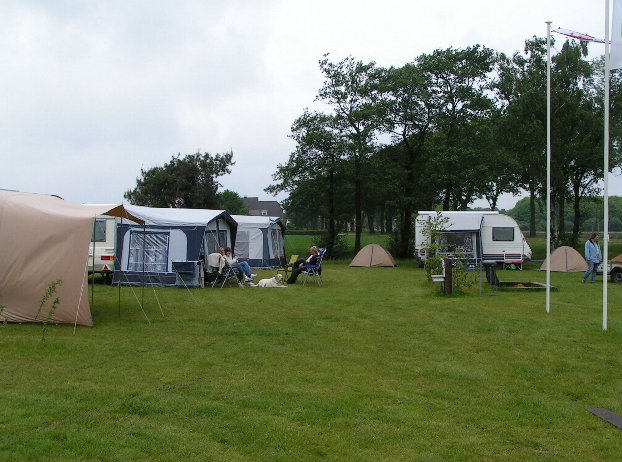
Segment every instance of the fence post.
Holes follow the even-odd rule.
[[[444,258],[444,263],[445,275],[443,285],[444,283],[444,295],[448,295],[452,294],[453,286],[453,277],[452,273],[453,271],[452,260],[448,258]]]

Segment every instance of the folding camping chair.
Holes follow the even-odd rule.
[[[277,270],[277,273],[284,273],[283,278],[285,281],[288,277],[288,273],[293,269],[293,265],[298,259],[299,255],[295,254],[297,255],[291,255],[289,263],[285,265],[285,267],[281,269]]]
[[[216,252],[208,255],[208,268],[205,279],[207,284],[208,282],[212,288],[217,287],[223,288],[226,283],[235,280],[240,288],[244,285],[238,280],[238,276],[234,268],[227,265],[223,255]]]
[[[318,254],[317,261],[315,265],[305,265],[305,269],[299,274],[303,275],[303,286],[305,285],[309,277],[313,277],[319,286],[322,286],[321,269],[322,261],[324,257],[326,250],[325,248],[318,248]]]

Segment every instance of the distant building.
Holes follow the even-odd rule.
[[[243,204],[250,210],[250,215],[257,216],[269,216],[283,218],[284,211],[278,201],[261,201],[256,197],[243,197]]]

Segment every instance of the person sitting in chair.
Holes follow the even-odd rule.
[[[245,282],[252,282],[252,278],[257,276],[252,273],[250,266],[247,261],[239,261],[238,257],[232,257],[232,250],[229,246],[223,249],[223,254],[227,264],[233,268],[238,270],[239,278],[241,280],[243,276]]]
[[[310,256],[306,259],[300,259],[295,262],[292,266],[292,271],[289,277],[286,282],[289,284],[294,284],[296,281],[299,274],[304,270],[306,265],[316,265],[318,257],[318,249],[315,245],[310,248]]]

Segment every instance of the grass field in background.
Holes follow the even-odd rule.
[[[462,295],[442,296],[438,288],[425,280],[425,272],[408,259],[395,268],[349,268],[346,261],[325,261],[322,286],[296,284],[283,289],[238,288],[185,290],[180,288],[132,289],[95,284],[94,327],[49,326],[42,342],[42,325],[0,324],[0,354],[4,360],[0,383],[0,460],[292,461],[535,460],[620,460],[622,435],[618,429],[587,412],[587,408],[604,407],[622,415],[622,315],[620,308],[622,285],[610,285],[609,330],[602,332],[602,283],[581,285],[579,274],[552,273],[551,312],[546,314],[543,292],[496,292],[484,284],[481,297],[477,283]],[[544,281],[542,271],[498,271],[501,281]]]

